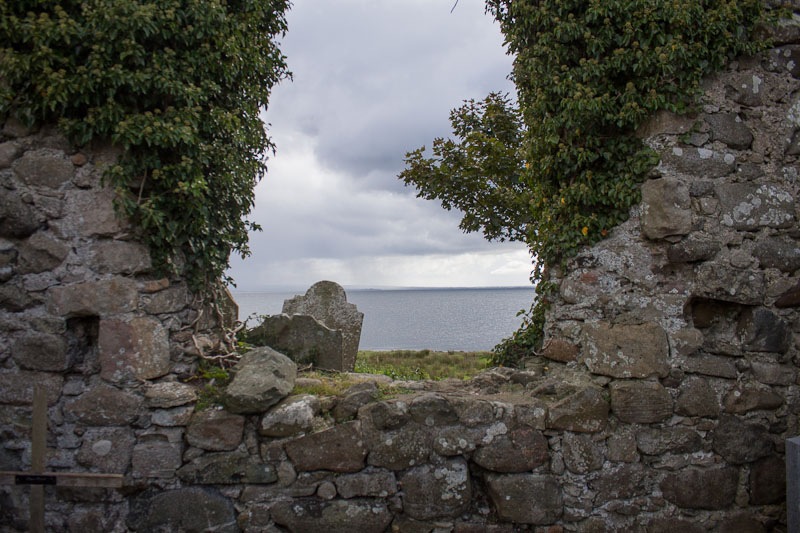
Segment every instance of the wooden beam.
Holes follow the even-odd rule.
[[[37,384],[34,388],[32,411],[31,467],[31,473],[40,474],[45,471],[46,461],[47,408],[47,401],[45,389]],[[30,487],[30,506],[29,529],[31,533],[44,533],[45,529],[44,516],[44,486],[38,485]]]
[[[22,471],[0,471],[0,485],[53,485],[59,487],[86,487],[109,488],[122,488],[124,476],[119,474],[80,473],[70,472],[47,472],[40,474]]]

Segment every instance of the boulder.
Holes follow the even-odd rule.
[[[330,329],[313,317],[308,315],[291,315],[282,314],[265,317],[260,325],[252,330],[247,337],[250,343],[262,346],[268,346],[286,354],[299,365],[310,364],[317,368],[336,370],[345,370],[343,365],[342,336],[340,331]]]
[[[424,462],[429,456],[433,448],[433,439],[430,432],[414,424],[408,424],[400,429],[386,433],[381,433],[373,437],[369,444],[370,453],[368,459],[368,463],[373,466],[380,467],[395,471],[400,471]]]
[[[297,369],[295,363],[284,355],[268,347],[258,347],[244,354],[233,370],[233,378],[226,388],[224,394],[224,403],[230,412],[238,414],[251,414],[264,412],[288,395],[294,387]]]
[[[262,435],[272,437],[289,437],[312,429],[314,418],[320,413],[321,405],[318,397],[311,395],[299,395],[288,397],[262,417],[258,431]]]
[[[327,281],[320,281],[309,288],[304,296],[296,296],[284,302],[282,312],[291,315],[311,315],[330,329],[340,331],[342,335],[342,366],[339,370],[352,371],[354,367],[359,344],[364,313],[359,312],[355,305],[346,301],[346,294],[343,288],[335,282]]]

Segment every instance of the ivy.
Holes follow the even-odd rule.
[[[515,56],[512,77],[517,89],[518,108],[492,94],[480,106],[471,101],[452,113],[455,140],[436,139],[432,157],[425,157],[424,148],[406,155],[407,168],[399,177],[418,188],[420,196],[440,199],[447,210],[456,207],[465,213],[461,226],[466,231],[483,230],[485,237],[524,240],[537,260],[531,279],[537,284],[538,298],[519,331],[495,349],[495,363],[508,364],[533,351],[542,341],[545,313],[552,284],[542,283],[547,267],[559,265],[583,247],[597,242],[628,217],[629,209],[640,201],[640,185],[659,157],[635,136],[636,127],[660,109],[682,114],[692,109],[700,94],[700,82],[705,75],[721,68],[736,55],[757,53],[764,45],[748,40],[754,25],[764,17],[762,0],[704,0],[693,2],[670,0],[487,0],[487,10],[499,21],[508,51]],[[496,116],[521,117],[518,133],[496,131],[484,126]],[[471,154],[489,152],[489,163]]]
[[[193,290],[205,290],[224,275],[231,251],[248,256],[247,233],[259,226],[244,219],[253,206],[255,185],[266,170],[265,155],[274,148],[258,115],[267,105],[272,86],[288,75],[284,58],[273,39],[285,32],[288,0],[0,0],[0,78],[6,82],[0,88],[0,115],[13,115],[27,124],[57,120],[61,129],[76,146],[108,139],[123,152],[117,163],[106,168],[103,181],[117,189],[117,210],[136,223],[160,273],[184,273]]]

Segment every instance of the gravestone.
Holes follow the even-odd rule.
[[[342,335],[342,371],[353,371],[359,344],[364,314],[359,311],[355,305],[347,302],[346,293],[340,285],[331,281],[320,281],[309,288],[304,296],[299,295],[284,301],[282,312],[289,315],[309,315],[314,317],[328,328],[341,331]]]

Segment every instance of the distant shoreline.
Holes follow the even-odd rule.
[[[534,286],[531,285],[527,286],[491,286],[469,287],[384,287],[380,288],[360,287],[352,287],[344,286],[345,291],[350,292],[388,292],[411,291],[448,291],[471,290],[535,290]],[[278,294],[294,292],[303,293],[308,289],[294,288],[291,287],[287,288],[247,289],[231,288],[230,290],[234,295],[238,293],[257,294]]]

